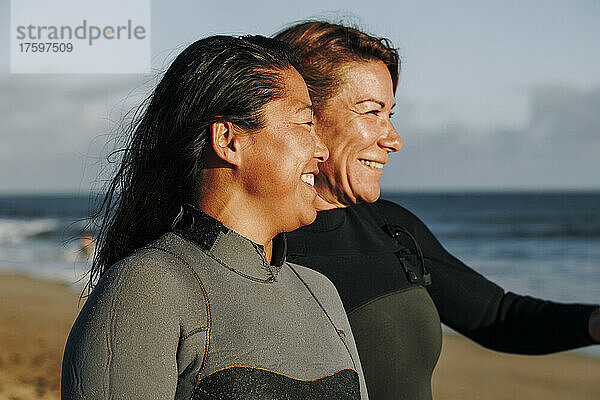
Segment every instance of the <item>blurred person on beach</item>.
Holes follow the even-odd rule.
[[[95,249],[94,237],[91,235],[82,235],[79,240],[81,252],[88,258],[92,257]]]
[[[431,377],[440,353],[442,341],[441,322],[489,349],[515,354],[545,354],[600,343],[600,313],[597,305],[556,303],[508,292],[479,274],[446,251],[424,223],[408,210],[395,203],[380,199],[379,179],[390,154],[401,149],[402,142],[390,119],[400,70],[399,56],[388,39],[375,37],[350,27],[321,21],[298,23],[275,35],[296,50],[301,62],[300,71],[306,81],[315,110],[315,131],[328,148],[330,156],[320,167],[320,174],[315,178],[317,217],[314,222],[288,235],[289,253],[292,261],[315,269],[331,279],[339,291],[352,327],[362,362],[369,393],[373,399],[431,399]]]
[[[91,271],[90,293],[69,334],[63,359],[61,392],[64,399],[150,398],[155,399],[367,399],[366,388],[349,323],[336,289],[327,278],[313,270],[286,262],[286,239],[282,233],[310,223],[316,218],[314,180],[319,164],[328,158],[328,151],[314,133],[312,103],[293,51],[278,40],[257,36],[212,36],[189,45],[171,64],[130,131],[121,164],[109,187],[97,216],[103,218]]]

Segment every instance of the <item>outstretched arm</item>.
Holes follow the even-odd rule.
[[[427,287],[438,309],[442,322],[485,347],[500,351],[523,354],[543,354],[580,347],[600,342],[600,316],[597,310],[599,305],[563,304],[505,292],[502,288],[487,279],[447,252],[423,222],[403,207],[387,201],[378,201],[379,207],[384,213],[388,221],[405,227],[415,236],[423,252],[427,266],[432,276],[432,285]]]

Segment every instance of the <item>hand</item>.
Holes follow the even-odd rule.
[[[589,327],[589,333],[592,338],[598,342],[600,342],[600,308],[598,308],[590,315],[588,327]]]

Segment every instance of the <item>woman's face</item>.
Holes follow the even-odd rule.
[[[394,103],[394,95],[391,77],[385,64],[379,61],[353,62],[341,67],[341,86],[335,96],[328,100],[315,119],[317,135],[322,139],[329,151],[330,156],[328,160],[319,166],[321,172],[317,177],[315,185],[320,196],[327,202],[338,207],[350,205],[360,201],[373,202],[380,197],[379,181],[382,175],[382,168],[387,163],[389,153],[397,151],[402,147],[402,142],[390,120]]]
[[[305,82],[294,68],[282,72],[287,96],[270,102],[263,109],[264,127],[258,133],[247,135],[248,143],[240,170],[246,191],[250,193],[250,199],[275,225],[277,231],[291,231],[303,225],[310,224],[316,217],[314,202],[317,194],[314,188],[314,176],[319,172],[318,163],[327,159],[328,150],[318,138],[314,130],[312,105]]]

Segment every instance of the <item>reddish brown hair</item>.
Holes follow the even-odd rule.
[[[388,39],[371,36],[357,29],[338,24],[321,21],[309,21],[294,25],[278,33],[276,38],[290,45],[296,52],[300,60],[300,72],[306,81],[313,104],[317,113],[325,104],[328,100],[336,94],[341,84],[340,75],[341,67],[350,62],[379,60],[383,62],[389,70],[393,84],[394,94],[397,87],[399,75],[400,61],[398,53]]]

